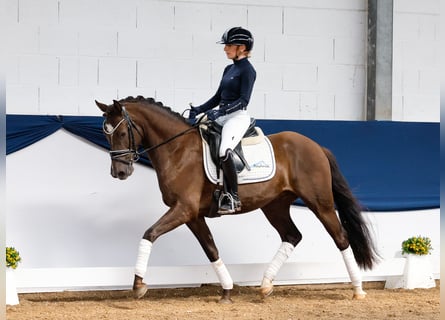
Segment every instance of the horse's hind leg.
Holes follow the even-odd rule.
[[[219,258],[219,254],[213,239],[213,237],[203,217],[201,217],[187,223],[187,225],[192,232],[195,236],[201,245],[206,255],[210,261],[217,275],[223,289],[222,297],[219,302],[222,303],[232,303],[231,296],[231,292],[233,288],[233,281],[223,261]]]
[[[340,250],[354,289],[353,299],[364,299],[367,293],[362,290],[362,279],[360,270],[356,262],[350,246],[348,236],[341,224],[336,214],[333,202],[329,201],[323,202],[320,201],[314,202],[308,199],[302,199],[305,203],[315,214],[330,235],[334,241],[338,249]]]
[[[293,222],[290,215],[290,202],[280,199],[262,208],[262,210],[270,223],[277,231],[281,237],[282,243],[274,257],[268,266],[264,274],[260,290],[260,294],[264,298],[270,295],[273,291],[273,285],[272,283],[275,277],[284,263],[293,251],[296,245],[300,242],[303,237]]]

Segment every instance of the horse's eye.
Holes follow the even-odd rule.
[[[123,131],[119,133],[119,135],[122,139],[123,138],[126,136],[126,132],[124,131]]]

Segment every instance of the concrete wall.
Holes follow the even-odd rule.
[[[216,89],[224,66],[230,62],[225,58],[221,46],[215,43],[226,28],[240,25],[249,28],[256,38],[252,59],[258,75],[249,110],[253,117],[273,119],[316,119],[365,120],[367,12],[367,0],[327,0],[208,1],[88,0],[1,0],[0,5],[0,35],[3,40],[7,62],[7,113],[97,115],[94,98],[106,102],[131,95],[152,96],[179,111],[185,110],[189,102],[198,104],[210,97]],[[438,27],[439,15],[439,0],[415,1],[395,0],[394,29],[394,100],[393,119],[411,121],[439,121]]]
[[[393,119],[404,121],[440,121],[440,103],[439,32],[440,8],[439,1],[394,0],[394,9],[393,78]]]

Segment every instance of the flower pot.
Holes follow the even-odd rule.
[[[14,270],[10,268],[6,268],[6,305],[15,305],[19,304],[19,300],[16,287],[15,275]]]
[[[432,275],[432,269],[430,259],[428,255],[424,255],[406,254],[406,260],[403,274],[402,276],[394,277],[389,278],[386,282],[385,287],[390,289],[399,288],[409,289],[422,288],[431,288],[436,286],[435,280]]]

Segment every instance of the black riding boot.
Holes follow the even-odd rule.
[[[224,185],[224,193],[222,193],[219,199],[219,205],[218,214],[228,214],[236,212],[241,210],[241,203],[238,196],[238,185],[237,174],[233,158],[233,151],[229,149],[226,152],[226,156],[220,159],[221,161],[221,167],[223,171]]]

